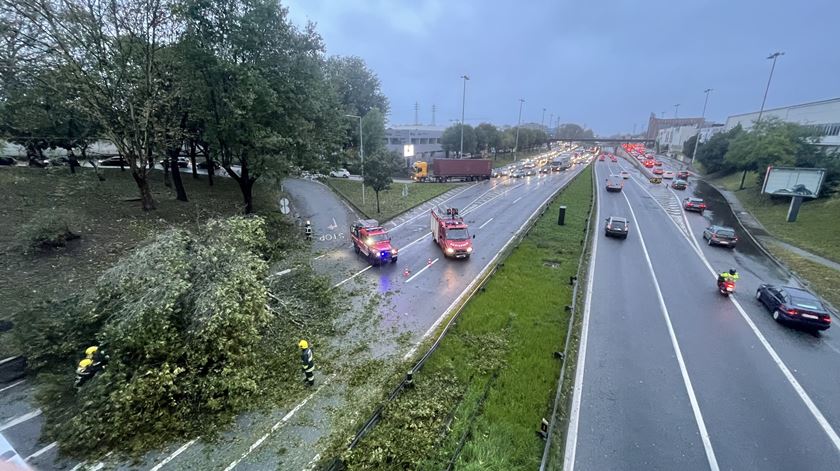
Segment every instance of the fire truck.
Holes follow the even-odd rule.
[[[386,229],[381,226],[376,220],[369,219],[367,220],[360,220],[353,224],[351,228],[351,237],[355,252],[366,257],[371,264],[375,265],[389,263],[396,263],[398,256],[398,251],[396,247],[392,246],[390,236]]]
[[[431,217],[430,221],[433,240],[443,250],[445,257],[460,258],[469,258],[473,250],[472,244],[472,240],[475,236],[470,237],[467,225],[461,217],[457,208],[447,208],[444,214],[440,214],[434,209],[431,210]]]

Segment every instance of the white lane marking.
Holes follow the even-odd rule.
[[[425,339],[431,335],[444,319],[448,317],[454,308],[479,280],[479,277],[475,277],[470,283],[440,316],[435,321],[427,330],[414,346],[403,356],[403,360],[407,360],[411,358]],[[530,219],[555,195],[564,188],[564,187],[580,170],[576,173],[566,175],[568,178],[544,200],[526,220]],[[524,224],[510,237],[506,243],[485,266],[482,270],[496,262],[501,254],[512,242],[524,228]],[[498,195],[481,205],[485,204],[502,195]]]
[[[431,263],[429,263],[410,277],[406,280],[406,284],[407,283],[411,282],[414,278],[418,276],[433,265],[439,260],[439,258],[435,258]]]
[[[328,253],[324,253],[318,256],[314,257],[314,260],[317,260],[324,257],[324,256],[328,255]]]
[[[642,248],[643,254],[650,272],[661,310],[665,320],[672,345],[676,355],[680,370],[689,398],[692,410],[694,414],[711,471],[718,471],[719,467],[701,411],[681,351],[660,286],[645,243],[641,228],[629,199],[625,193],[621,192],[630,210]]]
[[[397,225],[393,226],[390,230],[392,231],[404,225],[413,220],[426,214],[425,209],[418,214],[408,219]],[[458,196],[474,186],[478,185],[478,183],[466,186],[462,191],[458,192],[450,197],[438,203],[435,203],[435,205],[441,204],[454,198]],[[493,190],[492,189],[487,191]]]
[[[573,392],[573,398],[566,438],[563,469],[569,471],[574,470],[580,410],[582,400],[584,372],[588,339],[588,330],[594,281],[594,270],[597,253],[600,205],[600,199],[596,193],[596,201],[594,218],[595,226],[592,232],[593,236],[591,260],[587,276],[587,290],[582,322],[580,343],[578,350],[578,363]]]
[[[511,203],[514,204],[515,204],[525,196],[520,196],[520,197],[516,199]]]
[[[297,405],[282,418],[278,422],[273,425],[269,432],[266,433],[251,445],[248,450],[237,459],[230,463],[223,471],[230,471],[236,467],[240,462],[248,456],[256,449],[274,432],[282,426],[297,413],[297,411],[307,403],[325,386],[336,376],[332,375],[327,378],[317,390],[313,392]]]
[[[0,432],[1,432],[15,426],[41,415],[42,411],[41,409],[38,409],[11,419],[6,422],[2,425],[0,425]]]
[[[368,265],[367,267],[357,272],[349,277],[334,285],[333,288],[336,288],[351,280],[359,275],[372,268],[374,266],[372,265]]]
[[[57,446],[57,442],[53,442],[36,451],[24,459],[25,462],[29,462],[30,460],[38,457],[52,449],[56,447]]]
[[[495,219],[494,218],[494,217],[489,218],[486,222],[479,226],[479,229],[482,229],[488,224]]]
[[[5,391],[21,384],[25,382],[25,379],[23,379],[11,384],[11,385],[6,386],[1,389],[0,388],[0,392],[4,392]]]
[[[199,438],[195,438],[186,443],[180,447],[167,457],[159,463],[150,469],[150,471],[159,471],[160,469],[178,456],[195,443]]]

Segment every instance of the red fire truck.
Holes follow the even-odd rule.
[[[396,247],[392,246],[390,236],[385,228],[384,228],[375,220],[369,219],[367,220],[360,220],[353,224],[351,228],[351,237],[355,252],[363,254],[372,265],[383,264],[390,262],[395,263],[398,257],[398,251]]]
[[[469,258],[473,250],[472,244],[472,240],[475,236],[470,237],[468,230],[468,226],[460,215],[457,208],[447,208],[445,214],[439,215],[433,208],[431,211],[431,229],[434,242],[440,246],[446,257],[461,258]]]

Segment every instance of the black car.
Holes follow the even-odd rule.
[[[1,158],[0,156],[0,165],[7,166],[15,166],[17,162],[14,158],[10,157],[6,157],[2,156]]]
[[[687,183],[685,180],[681,179],[677,179],[672,182],[670,186],[674,189],[677,190],[685,190],[687,187]]]
[[[99,166],[129,166],[128,162],[120,156],[114,156],[99,161]]]
[[[703,233],[703,238],[708,240],[708,245],[721,245],[733,248],[737,245],[738,238],[733,228],[722,226],[713,225],[706,228]]]
[[[177,166],[180,168],[187,168],[189,165],[190,161],[185,157],[178,157],[177,160]],[[169,159],[167,158],[165,159],[164,159],[159,162],[161,166],[168,166],[169,164]]]
[[[626,218],[612,216],[606,219],[605,236],[609,237],[613,236],[626,239],[629,231],[629,224]]]
[[[197,169],[201,169],[205,170],[208,169],[208,164],[206,160],[196,164]],[[213,166],[214,170],[218,170],[222,167],[221,166],[218,162],[214,160],[213,162]]]
[[[756,299],[760,302],[770,311],[777,322],[784,323],[794,323],[806,327],[818,330],[827,330],[831,324],[831,314],[816,296],[805,290],[793,287],[779,287],[767,284],[761,284],[756,293]]]

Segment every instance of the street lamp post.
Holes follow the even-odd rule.
[[[769,88],[773,75],[776,63],[777,58],[782,55],[784,55],[784,52],[778,52],[778,51],[769,55],[766,59],[772,59],[773,61],[771,68],[770,74],[768,80],[765,90],[759,114],[755,124],[760,123],[762,116]]]
[[[545,127],[544,123],[544,120],[545,116],[546,108],[543,108],[542,111],[541,126]]]
[[[521,123],[521,119],[522,109],[525,100],[520,98],[519,100],[520,102],[518,122],[517,127],[515,140],[514,153],[514,161],[518,161],[518,145],[519,131]]]
[[[362,121],[362,117],[357,115],[347,114],[344,116],[359,119],[360,149],[361,168],[362,186],[362,201],[363,207],[365,204],[365,193],[364,170],[364,151],[363,142]]]
[[[701,122],[698,126],[698,132],[696,137],[694,149],[692,154],[691,165],[693,165],[696,157],[696,153],[698,148],[700,136],[700,129],[704,121],[707,106],[710,93],[713,89],[709,88],[705,90],[704,89],[705,97],[703,109],[701,116]]]
[[[460,129],[461,133],[460,134],[460,147],[459,158],[463,158],[463,151],[464,129],[464,121],[465,99],[465,94],[466,82],[470,78],[466,75],[462,75],[461,77],[463,80],[462,105],[462,109]]]
[[[678,109],[680,105],[681,104],[676,104],[672,106],[674,106],[675,110],[674,118],[676,119],[678,116]]]

